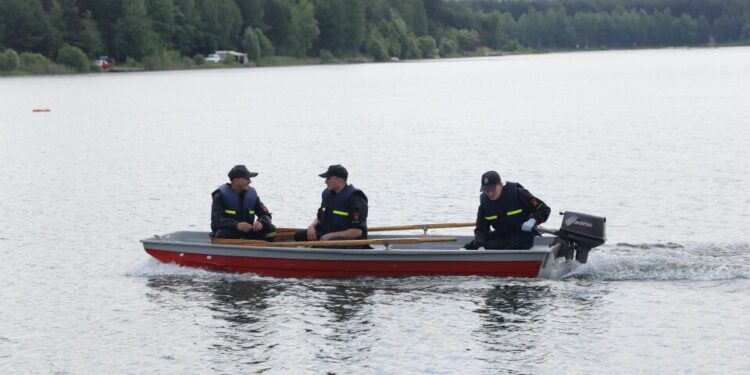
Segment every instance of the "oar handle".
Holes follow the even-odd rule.
[[[423,224],[409,225],[389,226],[385,226],[368,228],[368,232],[385,231],[410,230],[419,229],[425,230],[430,229],[449,228],[464,227],[468,227],[475,226],[476,222],[457,222],[453,223],[445,223]]]
[[[536,229],[535,230],[541,233],[549,234],[555,236],[557,236],[558,232],[557,230],[553,230],[538,226],[534,228]]]
[[[452,223],[442,223],[426,224],[404,225],[390,226],[368,227],[368,232],[392,231],[407,230],[421,230],[445,228],[470,227],[475,226],[476,222],[456,222]],[[288,235],[303,229],[297,228],[277,228],[276,231],[277,235]]]
[[[213,239],[211,243],[218,244],[253,246],[266,247],[283,247],[314,246],[321,247],[358,246],[380,244],[408,244],[438,242],[454,242],[458,239],[454,237],[429,237],[427,238],[400,238],[378,239],[348,240],[312,241],[282,242],[269,242],[258,240],[228,239],[220,238]]]

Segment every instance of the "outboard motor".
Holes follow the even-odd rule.
[[[603,244],[606,240],[606,218],[569,211],[559,213],[563,216],[562,224],[559,230],[555,231],[538,228],[540,232],[552,234],[557,237],[553,243],[561,245],[560,249],[557,254],[558,257],[564,257],[569,260],[574,258],[580,263],[586,263],[591,249]]]

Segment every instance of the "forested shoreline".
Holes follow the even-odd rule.
[[[204,57],[218,50],[244,51],[256,65],[350,61],[383,61],[556,50],[610,49],[743,44],[750,41],[750,0],[472,0],[459,1],[437,0],[0,0],[0,74],[9,74],[85,72],[95,70],[92,60],[101,55],[112,56],[120,65],[155,70],[209,66]]]

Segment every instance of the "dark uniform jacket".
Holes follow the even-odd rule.
[[[541,224],[548,219],[551,209],[543,202],[534,196],[520,184],[511,182],[506,182],[499,200],[491,201],[484,193],[480,197],[480,205],[477,213],[474,245],[478,247],[485,246],[487,242],[493,238],[502,238],[509,248],[530,248],[533,244],[534,233],[525,232],[521,231],[521,225],[530,218],[534,218],[537,224]],[[496,230],[491,233],[491,227]]]
[[[271,214],[258,196],[253,207],[251,208],[243,207],[246,201],[245,197],[250,190],[241,192],[238,197],[240,206],[238,211],[229,208],[220,191],[221,187],[212,193],[211,229],[215,232],[218,230],[236,230],[236,225],[240,222],[246,221],[252,224],[256,219],[265,224],[272,224],[272,218]],[[254,188],[250,187],[253,193],[255,192]],[[233,193],[230,187],[229,191]],[[228,186],[228,183],[223,186]],[[228,190],[224,188],[225,192]]]
[[[367,239],[367,226],[366,221],[368,213],[368,200],[365,194],[360,190],[350,184],[338,194],[325,188],[322,194],[322,201],[317,217],[320,223],[316,228],[318,237],[328,233],[341,231],[354,228],[362,230],[362,235],[358,238],[363,239]]]

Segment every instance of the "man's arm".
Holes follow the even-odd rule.
[[[481,247],[485,245],[490,232],[490,224],[484,218],[481,207],[477,211],[476,225],[475,227],[474,234],[475,236],[474,243],[477,247]]]
[[[255,209],[257,220],[263,223],[268,224],[272,224],[272,215],[266,206],[262,202],[258,196],[258,198],[255,205]]]
[[[551,208],[544,203],[544,202],[532,195],[529,191],[524,188],[519,188],[519,197],[524,208],[530,212],[530,218],[536,219],[536,225],[546,222],[551,212]]]

